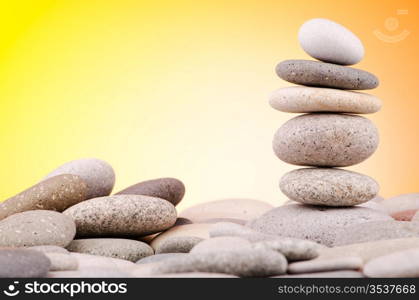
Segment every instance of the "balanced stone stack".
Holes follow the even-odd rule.
[[[305,204],[338,207],[354,206],[370,200],[378,194],[379,186],[375,180],[365,175],[338,168],[351,166],[362,162],[372,155],[378,146],[379,138],[377,129],[371,121],[359,115],[377,112],[381,106],[381,101],[375,96],[349,90],[366,90],[378,87],[378,78],[369,72],[345,66],[357,63],[364,57],[364,49],[360,40],[350,31],[337,23],[324,19],[312,19],[303,24],[299,32],[299,40],[302,47],[309,55],[321,61],[303,60],[287,60],[277,64],[276,73],[281,79],[300,85],[276,90],[270,98],[270,105],[280,111],[294,113],[305,113],[288,121],[276,132],[272,146],[279,159],[291,164],[312,167],[294,170],[284,175],[280,181],[280,190],[292,200]]]

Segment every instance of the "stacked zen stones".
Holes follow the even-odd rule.
[[[360,40],[345,27],[326,19],[312,19],[303,24],[299,32],[299,41],[305,52],[319,61],[305,60],[287,60],[277,64],[276,73],[281,79],[300,85],[276,90],[270,98],[270,105],[279,111],[304,114],[291,119],[278,129],[274,137],[273,146],[276,156],[289,164],[312,167],[298,169],[285,174],[280,181],[280,190],[292,200],[305,204],[338,207],[354,206],[372,200],[379,192],[379,186],[375,180],[365,175],[337,168],[351,166],[362,162],[372,155],[378,146],[379,138],[377,129],[371,121],[358,114],[368,114],[377,112],[381,107],[381,102],[377,97],[364,93],[352,91],[372,89],[378,86],[378,78],[366,71],[345,66],[358,63],[364,57],[364,48]]]

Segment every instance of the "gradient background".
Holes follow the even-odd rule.
[[[0,199],[5,199],[34,184],[52,169],[69,160],[85,157],[99,157],[111,163],[117,174],[115,191],[142,180],[168,176],[177,177],[186,183],[187,193],[181,207],[225,197],[243,197],[264,200],[276,205],[286,200],[278,189],[278,180],[283,173],[294,168],[277,159],[271,148],[272,135],[282,123],[294,116],[271,109],[266,100],[273,89],[290,85],[275,76],[274,67],[280,60],[308,58],[299,45],[297,38],[298,29],[305,20],[315,17],[326,17],[345,25],[360,37],[366,47],[366,57],[356,66],[374,73],[381,79],[381,86],[371,92],[383,99],[384,106],[381,112],[369,116],[377,125],[381,134],[381,143],[377,152],[367,161],[350,169],[365,173],[377,179],[381,185],[381,194],[386,197],[398,194],[419,191],[419,89],[418,1],[283,1],[273,0],[242,1],[45,1],[33,1],[3,1],[0,5]],[[374,36],[374,29],[393,35],[407,28],[411,33],[406,39],[394,44],[385,43]],[[383,22],[392,15],[398,18],[401,26],[392,32],[387,31]],[[409,9],[409,15],[396,16],[396,9]]]

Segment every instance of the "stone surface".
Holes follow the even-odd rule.
[[[163,244],[165,240],[170,239],[174,237],[179,237],[183,236],[190,237],[196,237],[200,238],[205,239],[209,238],[208,230],[211,225],[209,224],[186,224],[188,225],[175,226],[164,232],[163,232],[157,236],[150,242],[150,246],[155,250],[159,248]]]
[[[136,262],[138,264],[146,264],[155,263],[163,261],[167,259],[183,257],[184,256],[188,254],[186,253],[164,253],[160,254],[157,254],[153,255],[143,258]]]
[[[216,273],[195,272],[191,272],[187,273],[183,273],[165,274],[148,276],[146,277],[157,278],[238,278],[237,276],[229,275],[230,274]]]
[[[364,56],[364,48],[362,43],[358,37],[345,27],[337,23],[327,19],[321,18],[316,18],[306,21],[300,28],[298,34],[298,39],[303,50],[308,54],[314,58],[323,61],[343,65],[352,65],[361,61]]]
[[[376,196],[379,190],[379,185],[375,180],[368,176],[358,173],[341,169],[323,168],[304,168],[291,171],[287,173],[281,178],[279,186],[282,192],[292,200],[306,204],[332,206],[351,206],[367,202]]]
[[[50,260],[42,253],[38,251],[23,249],[0,249],[0,278],[18,278],[39,277],[44,277],[47,273],[50,267]]]
[[[130,273],[122,270],[117,270],[110,268],[98,267],[95,267],[87,269],[72,271],[55,271],[47,273],[47,278],[127,278],[132,277]]]
[[[343,270],[358,270],[362,268],[363,262],[362,258],[355,256],[347,256],[338,258],[319,260],[314,260],[299,262],[292,263],[288,265],[288,272],[292,274],[321,272]]]
[[[174,178],[160,178],[158,179],[150,180],[138,183],[127,188],[115,194],[117,195],[121,194],[125,194],[144,195],[164,199],[170,202],[176,206],[182,199],[185,193],[185,187],[183,183],[179,180]]]
[[[83,239],[73,240],[67,247],[68,250],[72,252],[83,253],[94,255],[103,256],[127,260],[130,261],[135,262],[143,258],[154,254],[153,249],[148,245],[142,242],[134,240],[127,239],[105,238],[93,238],[89,239]]]
[[[356,224],[345,228],[338,231],[334,245],[337,246],[367,242],[378,240],[388,240],[393,239],[415,237],[419,238],[419,222],[399,221],[391,220],[389,221],[382,221],[370,222],[363,224]]]
[[[340,114],[306,114],[292,118],[281,126],[276,133],[273,142],[273,149],[278,158],[290,164],[308,166],[335,167],[343,167],[357,164],[365,160],[375,152],[379,142],[379,137],[378,132],[374,124],[369,120],[360,116]]]
[[[276,276],[272,276],[272,278],[362,278],[364,277],[362,273],[358,271],[346,270],[341,271],[319,272],[311,273],[295,274],[291,274]]]
[[[285,273],[287,266],[287,262],[284,256],[276,251],[268,250],[240,249],[242,250],[209,252],[193,254],[189,254],[183,257],[167,260],[162,263],[154,265],[151,271],[152,274],[183,273],[194,272],[200,272],[221,273],[230,274],[242,277],[262,277],[275,275],[279,275]]]
[[[416,249],[411,249],[397,252],[390,254],[378,257],[369,261],[364,267],[363,272],[367,277],[392,278],[400,277],[404,278],[413,277],[419,277],[419,248],[414,248]]]
[[[69,254],[69,251],[66,249],[62,247],[51,245],[42,245],[38,246],[32,246],[27,248],[27,249],[39,251],[43,253],[56,253]]]
[[[249,220],[257,217],[274,207],[268,203],[251,199],[241,199],[228,199],[212,201],[193,206],[182,211],[179,216],[189,219],[194,223],[204,222],[209,219],[230,218],[244,220]]]
[[[264,234],[256,231],[248,227],[243,226],[235,223],[227,222],[221,222],[213,225],[209,228],[209,235],[211,238],[220,237],[239,237],[247,240],[250,242],[256,242],[274,239],[277,237],[273,235]]]
[[[237,237],[214,237],[216,238],[211,238],[204,241],[196,245],[190,252],[192,254],[196,254],[210,252],[226,251],[233,250],[231,251],[238,250],[248,248],[250,249],[251,243],[243,238]]]
[[[388,213],[395,219],[401,221],[410,221],[419,209],[419,193],[411,193],[409,194],[404,194],[389,198],[384,200],[380,203]]]
[[[340,89],[359,90],[363,90],[376,88],[379,84],[378,78],[373,74],[363,70],[328,63],[306,60],[287,60],[278,64],[276,68],[277,75],[283,80],[300,85],[320,87],[327,87]]]
[[[288,261],[292,261],[309,260],[318,257],[318,251],[323,247],[316,243],[311,241],[298,239],[288,238],[275,238],[277,239],[263,241],[254,243],[253,246],[254,249],[261,249],[265,248],[273,250],[279,252],[285,256]]]
[[[176,211],[173,205],[167,201],[162,199],[139,195],[116,195],[112,196],[96,198],[84,201],[64,211],[64,214],[74,219],[77,227],[77,237],[104,236],[137,236],[146,235],[162,231],[171,227],[176,222]]]
[[[386,212],[385,208],[380,204],[381,203],[374,200],[376,198],[373,198],[373,199],[364,203],[360,204],[359,205],[359,206],[368,208],[373,209],[379,211],[388,215],[387,210]]]
[[[32,210],[53,210],[61,212],[67,208],[80,202],[86,199],[87,187],[83,180],[80,177],[73,175],[66,174],[53,177],[41,182],[11,198],[6,200],[0,204],[0,220],[17,213]]]
[[[12,215],[1,221],[0,222],[0,247],[24,247],[46,245],[53,245],[63,247],[67,246],[73,239],[76,232],[76,228],[73,220],[64,214],[53,211],[43,210],[33,210]]]
[[[226,222],[233,223],[241,225],[245,225],[247,222],[246,220],[233,218],[210,218],[212,219],[207,219],[199,221],[199,223],[216,224],[214,223]]]
[[[85,159],[73,160],[62,165],[47,175],[44,180],[58,175],[67,174],[71,174],[79,176],[87,185],[87,193],[86,198],[88,199],[105,196],[109,195],[114,187],[115,179],[115,174],[113,168],[105,161],[94,158],[87,158]]]
[[[78,269],[79,271],[83,270],[87,270],[97,268],[104,268],[114,270],[124,271],[129,272],[136,265],[132,262],[127,260],[109,257],[93,255],[89,254],[72,252],[70,255],[77,259],[79,267]]]
[[[78,266],[78,262],[77,259],[72,256],[68,254],[60,253],[53,253],[49,252],[51,253],[45,253],[45,254],[49,260],[50,260],[51,264],[49,271],[68,271],[77,270]]]
[[[374,221],[389,220],[392,218],[378,211],[362,207],[330,208],[297,204],[290,204],[284,206],[278,207],[266,213],[258,219],[253,220],[246,225],[257,231],[278,236],[311,240],[327,246],[332,246],[336,238],[336,232],[342,227]]]
[[[380,110],[382,103],[380,99],[372,95],[360,92],[346,91],[337,89],[297,86],[281,88],[273,92],[269,100],[270,105],[275,109],[283,112],[296,113],[325,112],[353,113],[358,114],[365,114],[374,113]]]
[[[192,248],[203,240],[203,238],[192,236],[173,236],[175,237],[170,237],[164,240],[155,250],[156,254],[167,253],[189,253]]]

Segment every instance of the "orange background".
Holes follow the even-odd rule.
[[[386,197],[409,192],[418,192],[419,170],[419,94],[418,89],[419,51],[418,34],[419,22],[417,1],[164,1],[3,1],[0,5],[0,150],[0,199],[5,199],[34,184],[53,168],[69,160],[85,157],[99,157],[114,165],[117,175],[116,190],[146,179],[168,176],[178,177],[186,183],[187,193],[181,206],[186,207],[196,203],[227,197],[255,198],[277,204],[286,200],[278,188],[278,180],[283,173],[294,168],[278,160],[273,154],[271,142],[275,129],[294,115],[273,111],[266,100],[272,90],[289,85],[274,74],[274,67],[280,60],[308,58],[298,44],[297,31],[305,20],[315,17],[329,18],[346,26],[360,37],[366,49],[366,57],[356,66],[376,74],[381,80],[380,88],[371,91],[385,102],[382,111],[369,117],[377,124],[381,134],[381,143],[377,152],[367,161],[351,168],[376,178],[381,185],[381,194]],[[405,40],[392,44],[377,39],[372,32],[376,29],[393,36],[405,29],[411,33]],[[400,21],[399,27],[391,32],[385,28],[384,21],[392,15]],[[397,9],[408,9],[408,15],[397,15]]]

